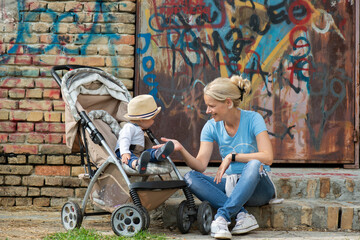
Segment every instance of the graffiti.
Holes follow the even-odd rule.
[[[336,7],[336,5],[342,2],[347,2],[351,4],[352,5],[354,5],[354,0],[331,0],[331,7]]]
[[[139,58],[144,60],[151,57],[156,65],[166,66],[168,72],[159,71],[156,67],[151,69],[151,79],[155,79],[160,74],[171,82],[171,88],[163,88],[164,81],[158,81],[156,85],[152,86],[155,82],[145,82],[149,77],[148,68],[140,66],[140,78],[145,83],[140,91],[158,93],[154,97],[165,106],[180,116],[185,111],[189,129],[197,129],[200,120],[205,121],[208,117],[202,108],[201,95],[194,91],[194,83],[203,85],[219,76],[227,77],[236,74],[248,78],[252,83],[252,91],[245,100],[244,107],[249,107],[263,114],[269,129],[269,134],[282,142],[295,141],[295,146],[302,147],[309,143],[315,152],[320,151],[324,142],[324,136],[330,120],[346,100],[346,93],[351,86],[352,72],[345,70],[344,64],[339,64],[336,70],[322,52],[332,55],[321,42],[330,42],[332,46],[339,44],[345,45],[349,43],[353,33],[348,31],[353,17],[345,15],[353,10],[353,0],[339,0],[331,2],[300,0],[247,0],[233,1],[199,0],[197,9],[194,1],[170,0],[147,0],[151,10],[141,17],[142,21],[139,36],[145,40],[139,42]],[[310,105],[315,98],[319,105]],[[332,8],[334,2],[338,9]],[[174,96],[169,99],[164,96]],[[332,39],[337,39],[335,44]],[[192,112],[193,116],[187,117]],[[352,115],[347,113],[348,118]]]
[[[86,26],[80,22],[80,16],[77,11],[71,10],[62,13],[52,9],[38,7],[29,11],[24,11],[26,8],[26,0],[21,0],[16,2],[18,19],[16,37],[12,40],[6,54],[0,55],[0,64],[7,64],[16,54],[15,58],[19,55],[38,55],[45,54],[56,49],[62,54],[56,59],[59,60],[65,59],[70,64],[75,61],[74,55],[86,56],[90,45],[102,39],[106,42],[111,56],[111,63],[113,67],[114,75],[116,72],[116,68],[119,64],[116,55],[115,45],[113,43],[121,39],[121,35],[113,32],[111,24],[113,16],[111,14],[102,12],[102,0],[97,0],[90,12],[94,12],[94,21],[90,24]],[[46,44],[37,45],[31,44],[27,44],[33,33],[31,27],[35,19],[39,19],[40,15],[43,17],[48,17],[51,21],[50,32],[48,38],[50,42]],[[66,35],[59,34],[63,24],[74,25],[80,30],[78,34],[73,37]],[[8,8],[7,2],[1,1],[2,10]],[[100,25],[105,29],[106,34],[97,31]],[[117,3],[109,3],[108,8],[112,8]],[[40,59],[40,62],[34,64],[42,64],[43,60]],[[1,17],[6,17],[4,12]],[[0,43],[0,50],[3,51]],[[57,63],[47,63],[53,65]]]

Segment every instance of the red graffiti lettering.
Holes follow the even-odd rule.
[[[309,44],[297,45],[295,45],[294,40],[294,36],[296,32],[300,31],[307,32],[307,28],[304,26],[297,26],[295,27],[291,30],[289,35],[289,39],[291,46],[293,46],[295,48],[309,47]]]
[[[297,25],[302,25],[306,23],[310,20],[311,16],[311,9],[309,5],[306,1],[302,0],[297,0],[290,5],[288,14],[290,21]],[[306,10],[307,13],[305,17],[304,18],[299,20],[295,18],[294,14],[293,16],[294,8],[298,6],[303,6]]]
[[[300,59],[299,59],[294,62],[292,67],[288,67],[287,69],[291,71],[290,78],[290,83],[293,84],[294,76],[294,72],[297,71],[303,71],[314,72],[312,64],[306,58],[302,58]],[[309,67],[307,68],[300,68],[296,66],[301,62],[307,62],[307,63]]]

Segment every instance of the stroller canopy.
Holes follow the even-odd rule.
[[[81,68],[67,72],[63,77],[61,87],[64,99],[69,107],[76,121],[78,121],[80,118],[77,111],[75,105],[77,101],[79,94],[92,95],[109,95],[118,100],[128,102],[130,101],[131,97],[127,89],[121,81],[113,76],[103,71],[97,69],[87,68]]]
[[[117,122],[124,122],[129,121],[123,117],[127,110],[127,104],[132,97],[121,80],[101,70],[92,68],[79,68],[68,72],[63,76],[61,84],[61,89],[66,106],[65,109],[65,119],[66,143],[69,148],[74,150],[73,148],[74,142],[77,132],[77,123],[80,119],[78,112],[85,110],[87,112],[100,109],[105,111],[115,118]],[[106,118],[103,113],[98,111],[96,114],[89,114],[90,119],[95,115]]]

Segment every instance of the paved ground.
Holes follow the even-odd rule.
[[[52,233],[63,232],[65,231],[61,223],[61,213],[60,208],[39,208],[11,207],[13,208],[0,207],[0,240],[7,239],[11,240],[26,239],[42,239],[47,235]],[[233,239],[270,240],[313,240],[317,239],[322,240],[328,240],[333,239],[340,240],[360,240],[360,232],[322,232],[311,229],[295,229],[292,231],[274,231],[267,229],[261,229],[250,232],[250,234],[238,236],[234,236]],[[333,178],[349,178],[360,179],[360,173],[359,169],[355,170],[337,169],[297,169],[273,168],[273,173],[278,177],[288,177],[311,178],[318,176],[324,176]],[[164,234],[171,239],[213,239],[209,236],[200,235],[200,233],[197,229],[191,229],[189,233],[184,235],[180,234],[177,228],[164,228],[160,218],[155,218],[156,220],[152,220],[150,225],[149,232]],[[110,221],[110,215],[105,216],[98,216],[86,217],[83,222],[82,227],[97,230],[104,234],[114,234],[111,228]],[[182,175],[189,170],[187,167],[178,167]],[[209,168],[207,172],[211,175],[216,173],[216,168]]]
[[[0,207],[0,239],[18,240],[19,239],[42,239],[48,234],[65,231],[61,224],[60,209],[36,208],[8,208]],[[249,234],[240,236],[234,236],[233,239],[270,240],[282,240],[297,239],[302,240],[306,239],[313,240],[317,239],[322,240],[336,239],[337,240],[360,240],[360,232],[320,232],[308,230],[304,231],[281,231],[259,230],[254,231]],[[164,234],[171,239],[213,239],[209,236],[201,235],[195,228],[190,230],[189,234],[181,235],[177,229],[163,229],[160,221],[153,220],[150,225],[149,231],[153,233],[159,233]],[[104,234],[114,234],[111,229],[110,222],[110,216],[92,216],[84,219],[82,227],[97,230]]]

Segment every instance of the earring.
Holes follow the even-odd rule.
[[[228,110],[229,109],[233,108],[233,103],[232,101],[230,106],[228,106]]]

